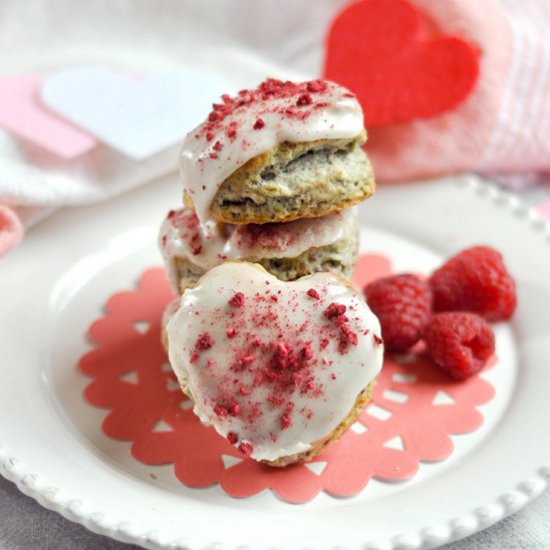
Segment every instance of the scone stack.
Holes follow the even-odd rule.
[[[358,246],[358,221],[354,205],[372,195],[375,187],[371,167],[362,147],[366,139],[361,108],[353,93],[333,83],[317,80],[297,84],[268,79],[255,89],[241,91],[236,97],[222,96],[222,103],[214,105],[205,122],[187,135],[181,151],[180,166],[184,189],[184,207],[169,212],[161,227],[159,242],[173,290],[182,296],[167,311],[164,339],[172,366],[185,393],[195,401],[194,412],[230,441],[241,453],[277,466],[312,458],[351,425],[370,398],[372,385],[381,367],[383,348],[377,319],[347,280],[355,268]]]
[[[223,96],[223,103],[216,104],[204,123],[188,134],[183,144],[180,161],[185,207],[170,212],[161,227],[160,246],[173,289],[180,293],[192,286],[209,269],[227,260],[244,260],[260,264],[268,271],[283,280],[293,280],[318,271],[331,271],[349,278],[354,270],[358,246],[358,217],[352,206],[373,194],[375,187],[371,165],[361,147],[366,139],[361,108],[354,95],[336,84],[319,80],[297,84],[269,79],[253,90],[243,90],[234,98]]]

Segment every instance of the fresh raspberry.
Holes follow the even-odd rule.
[[[424,336],[428,353],[436,365],[441,369],[457,380],[463,380],[479,372],[485,364],[488,358],[495,352],[495,340],[493,331],[486,321],[477,314],[462,312],[446,312],[433,315],[425,329]]]
[[[498,321],[510,319],[515,309],[517,301],[515,283],[507,271],[500,253],[490,247],[482,246],[477,246],[463,251],[449,259],[445,264],[434,272],[430,279],[430,284],[433,294],[435,311],[469,311],[479,314],[488,321]]]
[[[386,350],[398,352],[403,352],[407,350],[418,341],[431,313],[431,292],[427,282],[412,274],[402,274],[379,279],[367,285],[364,290],[365,295],[368,305],[379,319]]]

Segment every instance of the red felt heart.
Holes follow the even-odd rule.
[[[421,118],[432,117],[454,108],[467,97],[474,87],[479,75],[479,52],[476,47],[459,38],[450,36],[427,36],[427,23],[417,9],[405,0],[362,0],[347,7],[335,19],[328,33],[324,76],[345,86],[356,93],[364,111],[366,127],[380,126]]]

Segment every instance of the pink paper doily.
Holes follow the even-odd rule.
[[[202,426],[191,410],[191,403],[180,391],[160,342],[160,325],[164,307],[172,298],[163,269],[155,268],[144,272],[136,290],[114,294],[107,302],[105,316],[91,324],[89,335],[97,346],[80,359],[79,368],[93,379],[85,390],[85,398],[93,405],[109,410],[101,428],[109,438],[132,442],[131,453],[136,460],[149,465],[173,463],[176,477],[188,487],[198,488],[218,484],[229,496],[249,497],[269,488],[283,500],[294,503],[308,502],[322,490],[334,496],[351,496],[363,490],[371,478],[388,481],[406,480],[414,476],[421,461],[442,461],[453,452],[453,444],[450,435],[475,431],[484,421],[476,407],[494,398],[494,388],[478,375],[460,383],[451,381],[421,358],[400,364],[387,356],[376,387],[373,401],[350,430],[310,464],[273,469],[246,458],[212,429]],[[392,273],[390,261],[382,255],[363,255],[359,260],[354,281],[360,287],[370,280]]]

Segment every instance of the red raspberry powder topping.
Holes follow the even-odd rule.
[[[252,445],[246,442],[244,442],[239,445],[238,449],[243,455],[247,457],[251,456],[253,449]]]
[[[296,235],[287,224],[275,223],[267,223],[265,224],[247,224],[239,226],[235,231],[237,245],[240,249],[247,250],[257,246],[264,248],[283,251],[293,244],[296,239]]]
[[[271,437],[275,444],[282,431],[300,427],[317,414],[309,407],[297,406],[304,399],[319,399],[319,407],[324,407],[329,385],[333,385],[335,362],[337,355],[350,352],[359,342],[359,335],[365,331],[359,314],[361,303],[317,302],[325,292],[324,288],[300,287],[294,290],[283,291],[269,279],[261,277],[246,294],[221,282],[219,290],[222,302],[212,311],[201,310],[201,314],[194,322],[198,328],[191,341],[195,346],[188,352],[195,354],[199,362],[197,369],[206,381],[200,405],[206,407],[215,423],[225,426],[227,440],[238,448],[243,455],[251,456],[256,434]],[[204,351],[219,345],[220,356],[211,366],[202,358]]]
[[[248,90],[241,90],[234,98],[227,95],[222,95],[222,102],[214,104],[212,109],[197,136],[199,140],[202,132],[207,142],[211,142],[220,130],[232,140],[234,140],[239,131],[237,121],[226,124],[226,118],[235,113],[249,108],[259,102],[274,99],[296,98],[294,103],[299,109],[281,107],[278,115],[303,120],[310,116],[315,109],[327,106],[326,98],[322,94],[327,91],[328,85],[325,81],[319,80],[297,83],[269,78],[254,89]],[[253,125],[253,130],[260,130],[266,125],[260,116]],[[214,147],[215,151],[209,155],[213,158],[217,158],[217,153],[224,147],[222,142],[218,148]]]
[[[240,307],[244,306],[245,302],[245,295],[241,292],[236,292],[229,301],[228,303],[234,307],[240,308]]]
[[[346,324],[340,328],[340,334],[339,349],[340,353],[345,353],[345,352],[350,344],[356,346],[358,345],[358,338],[357,334],[350,329]]]
[[[214,413],[219,416],[222,417],[226,417],[229,413],[228,409],[224,407],[219,405],[215,405],[213,408]]]
[[[314,299],[319,300],[320,300],[320,296],[317,290],[313,288],[312,288],[307,291],[307,295]]]
[[[300,95],[296,103],[298,107],[299,106],[309,105],[312,103],[312,99],[310,95],[308,94],[304,94]]]
[[[206,333],[201,334],[197,340],[195,344],[195,349],[200,350],[205,350],[211,348],[214,343],[214,342],[211,336],[208,332],[204,332]]]
[[[330,320],[333,320],[345,314],[347,307],[344,305],[333,302],[323,312],[325,317]]]
[[[327,87],[327,83],[325,81],[321,80],[315,80],[308,82],[306,86],[307,91],[313,93],[318,92],[322,92],[326,91]]]
[[[281,429],[283,430],[287,429],[292,426],[292,421],[290,416],[288,413],[284,413],[281,417]]]

